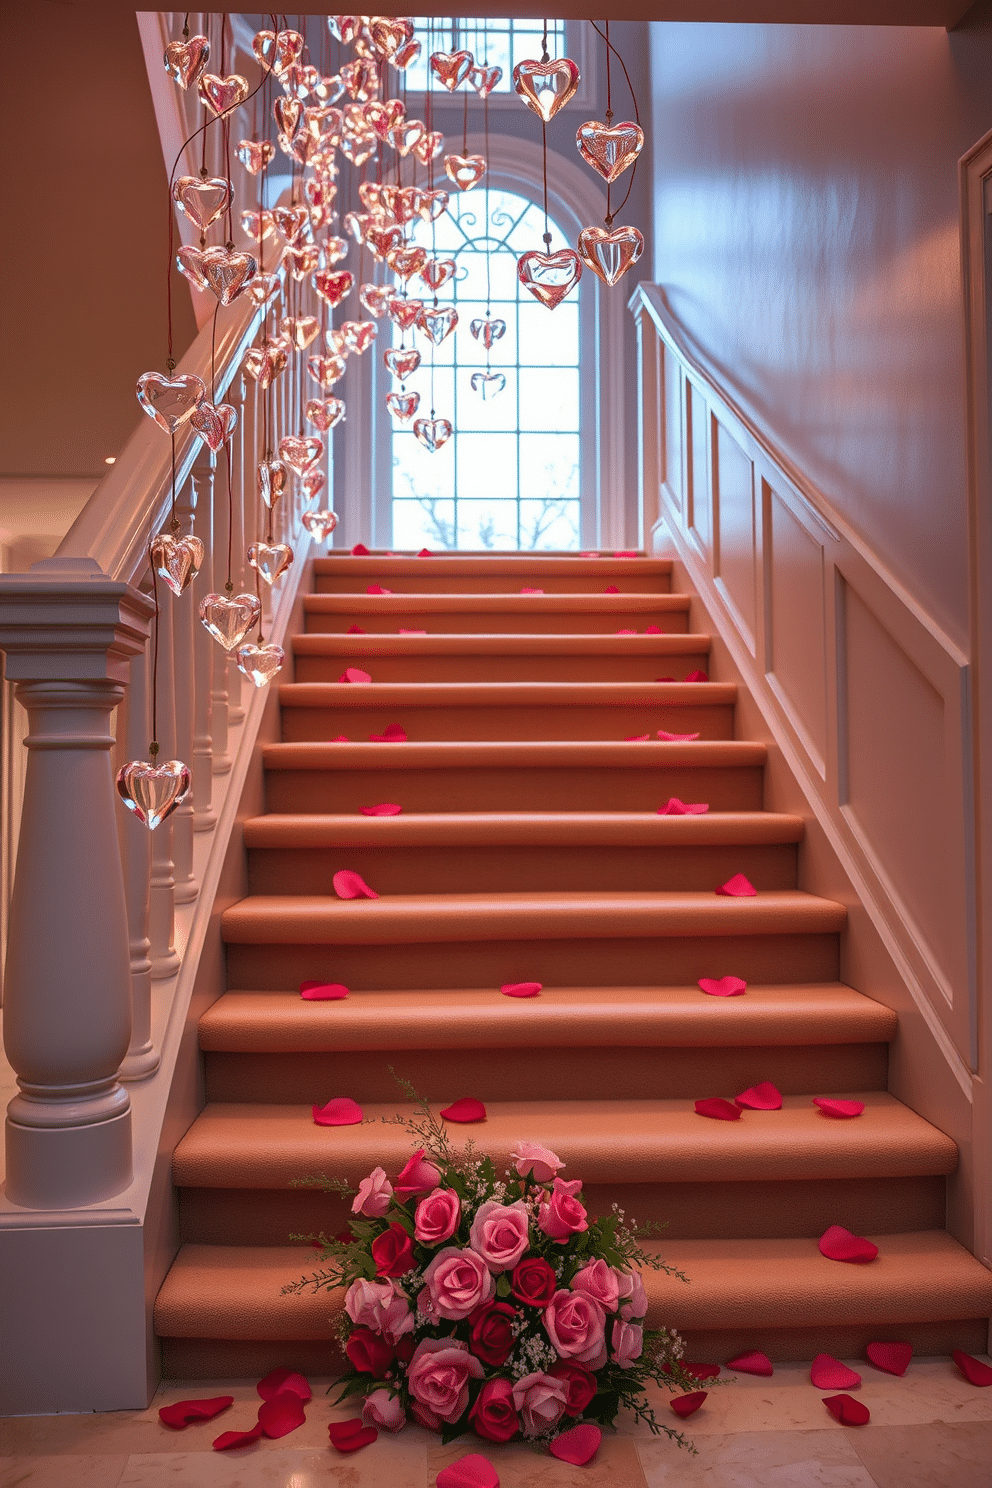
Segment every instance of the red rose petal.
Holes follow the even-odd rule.
[[[715,1363],[701,1362],[688,1362],[682,1361],[682,1366],[683,1371],[699,1381],[704,1383],[707,1379],[718,1377],[721,1371],[721,1366]]]
[[[669,798],[665,806],[658,809],[657,814],[666,815],[700,815],[708,812],[709,808],[708,803],[685,803],[678,798]]]
[[[732,976],[725,976],[719,979],[707,978],[699,979],[698,984],[702,991],[710,995],[723,997],[740,995],[746,990],[747,984],[743,979]]]
[[[468,1454],[440,1471],[436,1479],[437,1488],[499,1488],[499,1477],[493,1465],[484,1457],[479,1454]]]
[[[865,1103],[858,1101],[835,1100],[828,1098],[813,1098],[813,1102],[826,1116],[834,1118],[852,1118],[860,1115],[865,1110]]]
[[[346,632],[348,634],[366,634],[367,632],[360,626],[354,624],[349,626]]]
[[[392,595],[392,590],[377,583],[374,583],[367,586],[366,593],[369,595]]]
[[[335,1126],[359,1124],[363,1119],[362,1108],[350,1098],[342,1097],[330,1100],[322,1108],[316,1105],[312,1106],[313,1123],[324,1126]]]
[[[304,1401],[294,1389],[286,1389],[263,1401],[258,1412],[258,1421],[267,1437],[274,1439],[282,1438],[306,1422]]]
[[[738,873],[733,876],[724,884],[718,887],[714,892],[718,895],[733,897],[751,897],[757,895],[757,891],[747,878],[742,874]]]
[[[664,676],[653,679],[657,682],[662,682],[666,683],[673,682],[676,680],[673,676]]]
[[[709,681],[707,672],[701,669],[697,669],[686,675],[685,682],[705,682]]]
[[[425,630],[417,629],[399,628],[398,635],[419,636],[425,636],[429,633]]]
[[[328,1425],[328,1432],[331,1445],[341,1452],[354,1452],[378,1439],[378,1431],[373,1427],[367,1427],[359,1416],[343,1422],[333,1422]]]
[[[334,738],[328,742],[350,742],[349,737],[344,735],[334,736]]]
[[[349,996],[349,989],[342,984],[328,983],[323,983],[315,981],[307,981],[300,984],[300,996],[306,1000],[342,1000]]]
[[[694,1108],[697,1114],[704,1116],[726,1121],[735,1121],[740,1119],[741,1111],[737,1105],[722,1098],[713,1097],[694,1101]]]
[[[652,623],[645,628],[645,634],[659,634],[663,633],[661,627]]]
[[[972,1385],[979,1387],[987,1387],[992,1385],[992,1368],[974,1357],[960,1350],[953,1350],[952,1358],[961,1372]]]
[[[302,1374],[287,1367],[280,1367],[273,1370],[258,1383],[257,1390],[260,1397],[266,1401],[272,1399],[281,1392],[294,1392],[302,1401],[309,1401],[313,1395],[308,1381]]]
[[[384,730],[382,734],[370,734],[370,742],[406,742],[408,737],[401,725],[395,724],[389,724]]]
[[[669,1402],[672,1411],[681,1418],[687,1418],[696,1412],[703,1405],[709,1392],[703,1391],[698,1391],[672,1398]]]
[[[619,594],[619,589],[617,585],[611,585],[605,587],[603,592],[606,594]]]
[[[542,595],[546,592],[542,588],[528,587],[523,587],[520,591],[521,595]]]
[[[209,1398],[184,1400],[159,1409],[159,1417],[163,1424],[175,1430],[182,1430],[193,1421],[212,1419],[233,1404],[234,1396],[220,1396]]]
[[[812,1362],[810,1372],[811,1383],[818,1389],[833,1390],[846,1390],[860,1385],[862,1376],[829,1354],[819,1353]]]
[[[746,1090],[734,1099],[738,1106],[754,1110],[778,1110],[782,1108],[782,1095],[771,1082],[764,1081]]]
[[[631,550],[627,551],[616,551],[613,556],[617,558],[636,558],[641,556],[639,552]]]
[[[432,551],[426,548],[422,548],[415,556],[421,558],[433,556]]]
[[[773,1373],[773,1366],[768,1356],[759,1351],[750,1351],[728,1362],[726,1368],[762,1377],[770,1377]]]
[[[395,816],[402,813],[402,806],[395,803],[380,803],[375,805],[361,808],[361,815],[371,817],[382,817]]]
[[[486,1120],[487,1115],[486,1108],[482,1102],[474,1098],[465,1097],[457,1100],[448,1107],[441,1110],[440,1115],[445,1119],[456,1123],[469,1124]]]
[[[834,1224],[826,1230],[818,1242],[820,1252],[827,1258],[837,1261],[857,1263],[868,1263],[878,1256],[878,1247],[865,1238],[856,1236],[844,1227]]]
[[[643,735],[629,736],[625,736],[624,742],[639,742],[648,741],[650,738],[650,734],[641,734]]]
[[[518,998],[529,998],[539,995],[542,990],[542,984],[537,982],[519,982],[502,984],[500,990],[503,995]]]
[[[552,1456],[567,1463],[581,1466],[590,1462],[598,1450],[602,1440],[602,1432],[600,1428],[591,1423],[582,1423],[561,1433],[550,1445],[549,1449]]]
[[[614,633],[619,636],[626,636],[637,635],[638,633],[636,629],[619,629]]]
[[[870,1421],[870,1411],[862,1402],[846,1394],[840,1394],[823,1398],[823,1403],[834,1418],[844,1425],[864,1425]]]
[[[350,900],[358,898],[378,899],[379,895],[368,886],[357,872],[350,870],[340,870],[333,875],[332,882],[335,893],[341,899]]]
[[[260,1423],[256,1423],[254,1427],[247,1431],[228,1431],[223,1433],[211,1442],[214,1450],[222,1451],[248,1445],[261,1439],[263,1429]]]
[[[893,1375],[904,1376],[913,1355],[913,1346],[905,1342],[870,1342],[866,1348],[866,1356],[875,1367]]]
[[[370,553],[370,549],[366,547],[363,543],[359,542],[351,549],[351,554],[354,556],[368,556]]]
[[[658,739],[667,742],[684,742],[698,740],[700,736],[699,732],[684,734],[678,734],[659,729],[657,732]]]
[[[362,669],[355,667],[347,667],[338,679],[338,683],[365,684],[370,684],[372,680],[371,675]]]

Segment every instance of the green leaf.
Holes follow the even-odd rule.
[[[496,1285],[496,1292],[498,1297],[505,1298],[511,1295],[511,1287],[510,1282],[505,1274],[501,1274],[498,1279]]]

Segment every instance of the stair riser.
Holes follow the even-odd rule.
[[[353,574],[344,572],[331,575],[315,572],[314,592],[320,594],[366,594],[369,584],[379,583],[396,594],[492,594],[518,596],[524,587],[541,588],[547,594],[593,594],[606,592],[608,586],[615,585],[621,594],[670,594],[670,575],[662,574],[597,575],[594,579],[584,574],[562,575],[551,571],[514,575],[498,575],[445,573],[436,566],[411,575],[392,572],[390,562],[384,560],[378,573]]]
[[[355,666],[369,672],[375,682],[414,682],[533,681],[544,682],[619,681],[650,682],[666,676],[683,682],[693,670],[708,668],[709,658],[705,651],[689,651],[675,655],[637,656],[569,655],[479,655],[369,656],[364,654],[325,656],[297,654],[294,663],[294,679],[298,682],[337,682],[346,666]]]
[[[396,634],[400,628],[425,630],[430,634],[487,634],[491,633],[553,635],[578,633],[613,636],[619,629],[633,629],[643,634],[649,625],[657,625],[662,634],[688,634],[689,608],[623,610],[573,611],[531,609],[498,613],[455,609],[443,611],[378,607],[373,612],[357,606],[353,609],[306,609],[306,633],[346,633],[352,625],[369,634]]]
[[[740,871],[761,891],[795,889],[797,852],[795,844],[666,847],[662,848],[589,846],[368,847],[348,846],[330,849],[252,849],[249,853],[249,894],[333,894],[332,876],[341,869],[354,869],[380,894],[428,893],[457,894],[469,883],[475,893],[582,891],[711,891]]]
[[[283,739],[288,742],[325,741],[341,735],[360,741],[381,733],[391,724],[401,723],[411,740],[433,741],[514,740],[622,740],[632,735],[650,734],[652,739],[658,729],[683,734],[698,732],[703,740],[728,740],[733,738],[733,705],[666,706],[660,699],[656,705],[632,706],[433,707],[409,705],[340,707],[282,705]]]
[[[673,797],[686,801],[706,801],[713,811],[758,811],[763,806],[763,771],[759,768],[632,767],[625,769],[454,769],[363,771],[329,770],[272,770],[266,774],[266,810],[275,813],[358,813],[362,807],[387,798],[402,804],[406,812],[593,811],[653,811]]]

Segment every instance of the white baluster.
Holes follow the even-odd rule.
[[[233,385],[229,392],[229,399],[237,399],[239,410],[239,427],[234,436],[233,453],[234,494],[233,507],[233,576],[236,593],[246,588],[246,548],[244,514],[244,492],[250,480],[254,484],[255,466],[252,449],[253,429],[246,421],[249,417],[250,401],[246,394],[245,381],[240,372],[235,379],[237,394]],[[228,665],[229,726],[234,727],[243,722],[245,717],[242,689],[245,679],[238,669],[235,655],[230,653]]]
[[[151,1039],[151,944],[148,933],[152,847],[152,835],[131,812],[120,810],[118,814],[124,871],[124,884],[128,918],[132,1012],[132,1030],[130,1044],[120,1070],[120,1079],[127,1081],[142,1080],[158,1068],[161,1058]],[[134,657],[131,663],[123,736],[118,728],[120,762],[147,758],[151,724],[149,699],[148,654],[144,652]]]
[[[214,774],[227,773],[231,767],[228,745],[229,708],[228,681],[229,660],[227,650],[212,640],[212,684],[211,688],[212,710],[211,726],[213,759],[212,766]],[[229,488],[226,456],[221,452],[215,467],[213,495],[211,563],[213,571],[213,590],[219,594],[224,594],[228,570],[228,541],[229,521],[228,512]]]
[[[153,831],[149,907],[149,928],[151,971],[152,980],[169,979],[179,970],[180,960],[174,944],[175,901],[174,818],[170,817]],[[173,641],[172,610],[166,585],[159,584],[160,612],[156,623],[158,631],[157,700],[157,741],[160,747],[157,763],[163,763],[176,757],[174,648]]]
[[[191,762],[194,832],[211,830],[216,823],[216,815],[212,808],[212,679],[213,655],[216,645],[199,620],[199,603],[211,589],[213,569],[212,546],[212,522],[214,467],[205,448],[193,468],[194,499],[199,513],[198,532],[206,550],[203,568],[191,588],[190,596],[193,618],[193,668],[195,680],[193,745]]]
[[[181,595],[175,596],[160,583],[160,596],[171,612],[175,676],[174,701],[176,757],[193,769],[193,743],[195,727],[195,628],[201,628],[194,609],[195,601],[191,585]],[[175,903],[184,904],[196,899],[198,883],[193,870],[193,841],[195,825],[195,809],[192,789],[170,818],[173,828],[173,853],[175,864]],[[193,481],[188,481],[177,496],[176,513],[182,531],[187,534],[192,530],[197,494]]]

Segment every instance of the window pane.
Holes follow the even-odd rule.
[[[396,547],[418,549],[423,546],[446,548],[455,548],[454,502],[422,497],[420,501],[396,500],[393,505],[393,541]]]
[[[522,368],[519,374],[520,398],[520,429],[552,432],[579,431],[579,373],[578,369],[557,368],[532,370]]]
[[[520,454],[520,497],[556,500],[565,498],[578,500],[579,494],[579,435],[521,434],[519,438]]]
[[[542,501],[524,501],[520,503],[520,547],[526,549],[551,550],[575,550],[579,545],[579,504],[576,500],[555,502],[547,498]]]
[[[457,451],[458,498],[460,503],[466,497],[515,500],[517,496],[517,438],[515,433],[459,433]]]
[[[517,517],[518,507],[516,501],[480,501],[471,499],[458,501],[459,547],[505,550],[515,550],[518,546]]]

